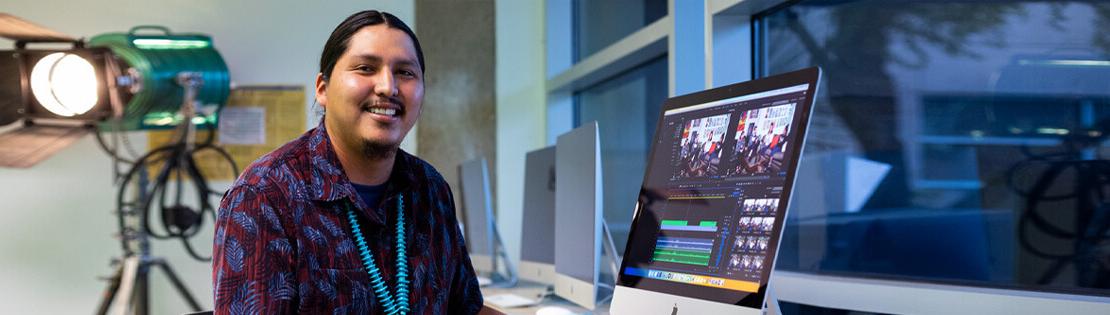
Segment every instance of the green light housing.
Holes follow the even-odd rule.
[[[123,128],[127,130],[150,129],[167,129],[181,123],[183,119],[179,113],[184,97],[184,88],[177,84],[176,78],[179,73],[190,72],[199,74],[203,82],[196,93],[197,115],[192,122],[200,127],[215,126],[219,110],[224,106],[230,91],[230,80],[227,67],[223,59],[213,46],[211,39],[208,35],[172,33],[168,28],[160,26],[137,26],[125,33],[109,33],[96,36],[88,41],[88,47],[101,47],[109,49],[119,63],[121,72],[115,83],[123,104],[122,113]]]

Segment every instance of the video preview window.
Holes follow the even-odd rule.
[[[673,179],[697,177],[716,176],[720,174],[720,166],[723,144],[728,128],[730,114],[723,114],[690,120],[683,129],[680,145],[680,160],[678,169]]]
[[[735,166],[727,171],[726,176],[768,174],[779,173],[783,168],[785,152],[790,144],[788,140],[795,104],[791,103],[783,105],[754,109],[743,112],[739,118],[735,135],[736,144],[730,162]]]

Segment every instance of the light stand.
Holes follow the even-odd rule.
[[[177,292],[193,311],[201,311],[200,305],[174,271],[167,261],[162,258],[151,255],[148,232],[142,223],[146,220],[144,211],[131,207],[119,208],[120,235],[124,253],[122,258],[112,259],[117,271],[108,279],[109,285],[105,290],[96,314],[107,315],[112,305],[117,305],[115,314],[127,314],[130,309],[132,314],[143,315],[149,314],[149,278],[152,267],[160,268],[170,281]],[[194,104],[196,91],[203,83],[199,74],[187,72],[178,73],[176,82],[185,89],[184,100],[181,110],[183,121],[178,130],[183,132],[182,139],[192,139],[196,130],[192,120],[196,110]],[[149,183],[148,175],[146,169],[136,164],[139,173],[138,194],[140,200],[147,201],[154,197],[146,189]],[[131,241],[137,242],[138,252],[133,251],[130,246]],[[183,159],[188,157],[179,155],[171,158]],[[163,167],[163,174],[169,166],[167,162]],[[133,226],[127,226],[128,221]]]

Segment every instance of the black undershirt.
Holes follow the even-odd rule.
[[[375,211],[380,211],[379,209],[381,200],[387,184],[373,185],[364,185],[351,182],[360,198],[366,205]]]

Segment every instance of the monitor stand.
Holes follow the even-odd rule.
[[[763,315],[781,315],[782,311],[777,298],[774,281],[769,281],[767,285],[766,294],[764,301],[763,310]]]
[[[615,288],[616,281],[619,276],[619,269],[622,258],[617,249],[613,240],[612,233],[608,226],[607,221],[602,220],[602,235],[603,239],[602,246],[602,257],[606,258],[602,264],[608,265],[611,277],[603,279],[599,276],[599,280],[596,286],[596,305],[601,305],[607,303],[612,299]]]
[[[488,286],[499,288],[506,288],[515,286],[518,282],[518,275],[515,266],[509,257],[499,232],[496,222],[491,220],[491,224],[493,232],[493,256],[492,258],[493,270],[490,275],[490,282]]]

